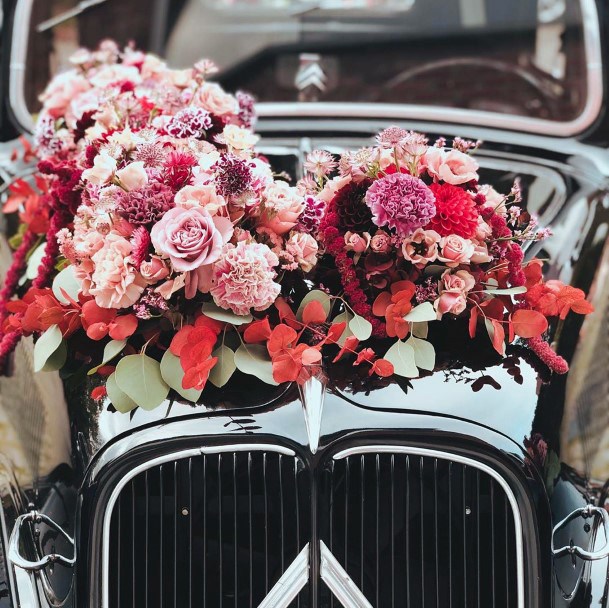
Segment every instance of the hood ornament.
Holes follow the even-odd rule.
[[[299,58],[300,62],[299,68],[295,77],[295,85],[299,93],[299,101],[304,102],[313,102],[318,101],[320,95],[326,91],[327,85],[327,76],[321,65],[321,55],[312,53],[302,53]]]
[[[319,373],[312,375],[303,385],[299,385],[299,390],[304,412],[305,421],[310,450],[313,455],[318,451],[321,429],[322,415],[326,389],[326,379],[320,369]]]

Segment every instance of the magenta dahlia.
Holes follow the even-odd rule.
[[[426,184],[420,179],[407,174],[395,173],[384,177],[375,181],[368,190],[365,197],[366,202],[372,213],[374,223],[380,227],[386,226],[396,231],[398,235],[404,237],[410,235],[417,229],[427,225],[436,213],[435,200],[434,194]]]

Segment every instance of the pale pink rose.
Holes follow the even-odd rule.
[[[132,245],[126,238],[112,232],[105,236],[103,247],[93,255],[92,260],[94,267],[88,292],[95,297],[96,303],[103,308],[127,308],[133,305],[139,298],[144,289],[146,283],[142,277],[131,264],[131,257]]]
[[[390,251],[391,247],[391,240],[388,234],[382,231],[379,231],[371,238],[370,247],[375,253],[386,253]]]
[[[303,197],[299,194],[297,189],[282,181],[276,181],[266,189],[266,200],[263,211],[260,217],[259,225],[272,230],[279,236],[288,232],[297,224],[300,214],[305,210],[305,203]]]
[[[58,118],[65,113],[73,99],[78,95],[90,89],[91,85],[81,73],[75,70],[71,70],[66,72],[59,74],[53,78],[45,90],[40,96],[40,100],[44,105],[45,111],[55,118]]]
[[[344,237],[345,243],[345,249],[348,251],[352,251],[357,254],[361,254],[365,252],[368,248],[370,244],[371,240],[371,235],[366,232],[360,235],[360,234],[349,232],[347,232]]]
[[[201,207],[208,211],[211,215],[215,215],[226,206],[226,199],[217,193],[213,184],[204,184],[193,186],[189,185],[184,187],[176,193],[174,200],[177,206],[185,208],[196,207]]]
[[[292,255],[302,270],[306,273],[310,272],[315,265],[317,261],[318,245],[316,239],[310,235],[302,232],[293,232],[285,244],[285,250]]]
[[[220,116],[230,115],[239,113],[239,106],[235,97],[225,92],[219,84],[215,83],[206,82],[199,89],[196,96],[196,102],[204,109],[215,115]]]
[[[474,236],[475,239],[480,242],[485,241],[492,236],[492,230],[491,226],[482,219],[482,216],[478,216],[478,223],[475,235]]]
[[[420,268],[434,261],[438,258],[438,245],[441,240],[440,234],[433,230],[425,230],[419,227],[413,234],[402,243],[402,251],[405,259],[411,262]]]
[[[491,185],[486,184],[478,187],[478,193],[482,194],[487,201],[482,205],[482,209],[491,209],[503,216],[507,216],[506,197],[495,190]]]
[[[136,85],[141,83],[142,79],[139,70],[135,67],[122,64],[113,64],[103,66],[90,78],[90,82],[96,87],[103,88],[116,83],[124,81],[129,81]]]
[[[115,159],[105,152],[102,152],[96,156],[92,167],[83,171],[82,175],[82,179],[97,185],[104,185],[111,179],[115,172],[117,164]]]
[[[152,255],[150,261],[143,261],[140,266],[140,273],[145,280],[150,283],[155,283],[164,279],[171,273],[163,260],[157,256]]]
[[[467,270],[460,270],[453,273],[449,270],[448,270],[443,273],[441,280],[440,292],[448,291],[459,292],[465,295],[475,286],[475,279]]]
[[[455,267],[461,264],[465,264],[469,262],[475,250],[474,244],[469,240],[456,235],[450,235],[441,239],[439,246],[440,250],[438,256],[438,260],[444,262],[450,267]]]
[[[470,262],[476,264],[481,264],[490,262],[493,258],[490,254],[489,256],[488,247],[486,243],[483,242],[479,244],[475,244],[474,252],[470,258]]]
[[[183,272],[192,270],[200,266],[214,262],[220,257],[223,245],[228,242],[233,232],[232,223],[226,218],[217,216],[213,217],[204,209],[200,207],[194,207],[187,209],[180,207],[174,207],[165,213],[159,222],[152,227],[151,234],[151,239],[157,253],[169,258],[173,267],[177,270]]]
[[[148,182],[148,177],[144,167],[144,163],[140,161],[136,162],[133,162],[116,172],[116,176],[119,180],[122,186],[128,191],[134,190],[144,187]]]
[[[450,313],[458,315],[465,310],[467,303],[466,297],[460,292],[445,291],[434,303],[434,307],[438,314],[439,319],[445,314]]]
[[[225,143],[234,150],[239,151],[244,151],[252,149],[260,138],[260,137],[249,130],[235,125],[228,125],[223,129],[222,137]]]
[[[477,171],[479,167],[478,163],[469,155],[454,149],[448,151],[435,147],[430,147],[422,158],[421,163],[422,167],[426,168],[428,174],[436,180],[441,180],[447,183],[455,185],[469,182],[478,179]]]
[[[328,181],[317,197],[322,201],[328,203],[332,200],[337,192],[346,185],[352,181],[353,181],[353,177],[350,175],[339,175]]]
[[[105,236],[96,230],[88,230],[84,231],[80,229],[75,231],[73,241],[73,245],[75,252],[77,258],[81,260],[90,260],[103,246]]]

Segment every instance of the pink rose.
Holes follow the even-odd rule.
[[[202,108],[217,116],[234,115],[239,113],[239,106],[235,97],[225,92],[219,84],[207,82],[202,85],[197,94],[196,101]]]
[[[144,163],[140,161],[129,164],[122,169],[116,172],[116,176],[124,188],[128,191],[135,190],[144,186],[148,183],[148,177],[144,167]]]
[[[436,260],[438,256],[438,245],[441,239],[440,234],[433,230],[426,230],[419,228],[413,233],[411,237],[405,240],[402,245],[402,251],[405,259],[411,262],[420,268]]]
[[[507,216],[506,197],[499,193],[490,185],[484,185],[478,186],[478,193],[483,195],[487,201],[482,205],[482,209],[491,209],[503,216]]]
[[[438,313],[438,317],[441,318],[443,314],[450,313],[458,315],[465,310],[467,303],[466,297],[460,292],[446,291],[440,295],[440,296],[434,303],[434,308]]]
[[[440,251],[438,256],[438,260],[444,262],[450,267],[455,267],[461,264],[465,264],[469,262],[475,250],[474,244],[469,240],[453,234],[446,237],[442,237],[440,241]]]
[[[462,270],[452,273],[448,270],[443,273],[441,280],[441,292],[447,291],[460,292],[466,295],[475,285],[475,279],[468,271]]]
[[[492,229],[490,225],[483,220],[481,216],[478,216],[478,225],[474,236],[476,240],[480,241],[484,241],[492,236]]]
[[[371,239],[370,244],[370,248],[376,253],[388,253],[391,248],[391,240],[388,234],[382,231],[378,231]]]
[[[84,170],[82,174],[82,179],[90,182],[96,185],[104,185],[112,178],[117,166],[116,160],[105,152],[102,152],[95,157],[91,168]]]
[[[175,194],[175,201],[176,205],[185,208],[199,206],[206,209],[211,215],[215,215],[219,210],[226,206],[226,199],[217,193],[213,184],[203,184],[205,185],[185,186]]]
[[[40,99],[43,103],[46,111],[56,119],[63,115],[74,98],[78,95],[90,89],[91,85],[80,73],[75,70],[71,70],[60,74],[53,78],[50,83],[40,97]]]
[[[480,264],[487,263],[493,260],[492,255],[489,255],[488,248],[487,244],[485,242],[475,245],[474,253],[472,255],[470,259],[470,263]]]
[[[94,296],[96,302],[100,307],[117,309],[130,307],[138,300],[145,287],[146,283],[142,277],[131,264],[131,257],[132,245],[128,240],[111,231],[105,238],[103,247],[96,252],[92,258],[94,270],[91,276],[91,283],[88,290],[89,294]]]
[[[353,181],[353,177],[350,175],[339,175],[328,181],[325,185],[322,191],[319,193],[318,198],[322,201],[328,203],[332,200],[337,192],[346,185],[352,181]]]
[[[286,182],[280,181],[276,181],[266,189],[266,200],[259,224],[263,227],[271,229],[278,235],[282,235],[290,231],[297,224],[300,214],[305,210],[305,205],[303,197],[298,193],[297,189],[289,186]]]
[[[447,151],[434,147],[430,147],[423,157],[421,162],[422,166],[426,168],[428,174],[436,180],[442,180],[447,183],[454,185],[462,184],[478,179],[477,171],[479,167],[478,163],[469,155],[454,149]]]
[[[150,283],[155,283],[164,279],[171,273],[163,260],[157,256],[151,256],[151,260],[142,262],[140,266],[140,272],[143,278]]]
[[[200,266],[214,262],[219,258],[224,244],[228,242],[233,232],[232,224],[227,218],[213,217],[204,209],[200,207],[187,208],[175,207],[165,213],[158,223],[154,225],[151,231],[151,240],[158,254],[169,257],[173,267],[180,272],[190,271]]]
[[[344,237],[345,243],[345,249],[348,251],[352,251],[357,254],[361,254],[365,252],[368,248],[370,244],[371,240],[370,234],[366,232],[361,235],[357,234],[358,233],[347,232]]]
[[[293,232],[285,244],[285,250],[292,255],[301,268],[305,273],[310,272],[315,265],[317,261],[318,245],[316,240],[311,235],[300,232]]]

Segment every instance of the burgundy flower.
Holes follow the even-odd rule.
[[[205,131],[210,129],[213,125],[210,113],[201,108],[190,106],[178,112],[170,120],[166,128],[167,132],[174,137],[183,139],[191,137],[199,138],[203,135]]]
[[[189,183],[192,176],[192,168],[197,165],[197,160],[194,155],[187,152],[172,151],[167,157],[163,166],[163,171],[164,181],[175,193]]]
[[[372,214],[369,208],[364,201],[364,197],[372,182],[368,178],[359,183],[351,182],[339,190],[334,197],[331,204],[339,219],[338,226],[343,234],[349,231],[354,232],[369,232],[373,229]]]
[[[174,206],[174,194],[171,188],[162,183],[156,182],[152,182],[141,188],[128,192],[122,192],[119,196],[117,211],[119,215],[134,225],[147,225],[152,224],[159,220],[168,210]]]
[[[304,198],[305,208],[299,217],[299,222],[298,226],[302,231],[310,234],[314,234],[318,228],[325,211],[326,205],[325,203],[314,196],[309,195]]]
[[[252,180],[252,173],[250,168],[246,162],[230,154],[224,154],[212,169],[216,172],[216,191],[227,199],[238,197],[251,188]]]

